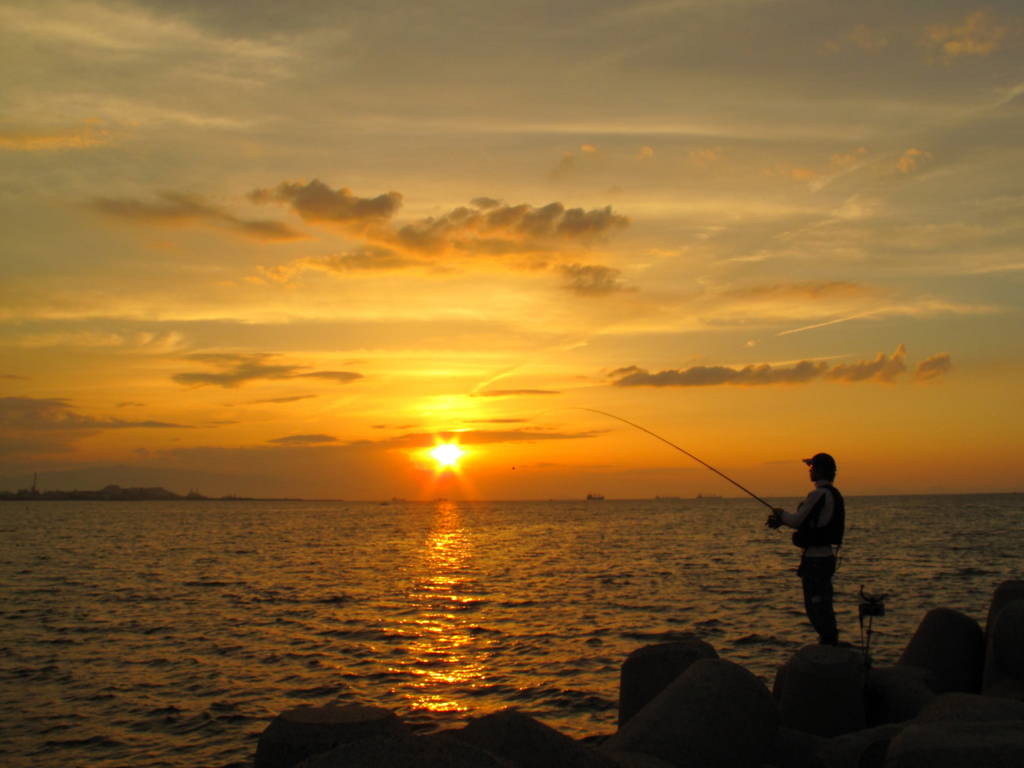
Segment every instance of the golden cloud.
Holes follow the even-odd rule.
[[[288,204],[305,221],[313,223],[325,222],[351,225],[363,222],[389,219],[402,205],[402,194],[393,191],[371,198],[356,197],[347,187],[333,190],[317,179],[305,184],[301,182],[283,182],[273,189],[254,189],[247,196],[249,200],[258,204],[273,202]]]
[[[850,383],[873,381],[884,383],[894,383],[898,376],[906,372],[906,349],[901,343],[892,356],[887,357],[881,352],[874,361],[862,361],[852,364],[838,364],[832,367],[823,361],[803,360],[791,366],[775,367],[769,364],[748,365],[738,369],[725,366],[698,366],[681,370],[665,370],[653,374],[645,369],[634,366],[617,369],[610,374],[614,386],[623,387],[642,386],[665,387],[686,387],[727,385],[740,386],[765,386],[809,383],[816,380]],[[938,360],[943,354],[928,359],[937,361],[925,366],[925,369],[949,367],[947,354],[943,363]],[[919,367],[929,362],[925,360]]]
[[[100,198],[93,203],[94,207],[106,214],[127,220],[140,221],[165,225],[186,224],[207,224],[228,229],[251,238],[268,241],[279,241],[303,239],[307,237],[282,222],[271,220],[246,220],[238,218],[221,207],[210,204],[200,195],[171,192],[159,193],[160,202],[146,202],[134,200]]]
[[[905,174],[913,172],[917,167],[919,162],[923,160],[933,158],[930,153],[915,148],[911,148],[905,152],[897,162],[896,167],[900,172]]]
[[[212,372],[184,372],[171,375],[171,379],[181,385],[196,387],[212,385],[228,388],[235,388],[254,380],[275,380],[319,378],[344,384],[363,378],[362,374],[345,371],[308,371],[306,366],[268,363],[267,361],[276,356],[269,354],[214,354],[192,354],[187,359],[209,365],[220,370]]]
[[[0,149],[19,151],[47,151],[87,149],[111,145],[123,138],[124,134],[115,133],[101,127],[105,123],[97,120],[88,120],[80,127],[54,132],[34,131],[0,132]]]
[[[918,363],[913,375],[916,381],[929,381],[947,374],[952,370],[952,365],[949,353],[941,353],[932,356]]]
[[[930,48],[941,52],[941,58],[947,63],[960,56],[985,56],[1000,48],[1003,41],[1010,31],[1010,27],[993,25],[989,20],[987,11],[981,10],[967,16],[963,23],[958,25],[942,24],[934,24],[927,27],[924,33],[922,44]]]

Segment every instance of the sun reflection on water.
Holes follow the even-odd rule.
[[[439,502],[434,510],[434,520],[419,563],[420,572],[414,576],[409,598],[417,614],[408,627],[412,642],[407,648],[410,659],[406,672],[412,672],[418,678],[412,686],[418,693],[410,697],[412,706],[436,712],[466,712],[470,707],[457,700],[456,691],[472,686],[483,672],[488,653],[480,650],[480,640],[471,633],[472,624],[466,616],[476,605],[470,569],[472,545],[469,535],[463,527],[458,506],[450,502]]]

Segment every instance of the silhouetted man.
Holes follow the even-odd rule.
[[[809,467],[810,479],[816,487],[798,507],[794,514],[778,508],[774,508],[766,524],[775,530],[784,525],[797,529],[792,536],[793,543],[803,551],[797,575],[802,579],[805,608],[809,620],[818,633],[820,644],[834,645],[838,644],[838,632],[833,606],[833,589],[831,580],[836,568],[836,554],[842,542],[845,526],[845,504],[842,496],[832,484],[837,471],[835,460],[829,454],[819,453],[810,459],[803,459]]]

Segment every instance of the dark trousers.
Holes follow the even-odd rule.
[[[831,580],[836,568],[836,557],[802,557],[798,573],[802,581],[805,609],[810,622],[819,635],[821,644],[834,645],[838,644],[838,631],[833,606],[833,589]]]

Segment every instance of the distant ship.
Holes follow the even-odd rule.
[[[657,495],[653,498],[656,500],[680,500],[683,498],[679,496],[661,496]]]
[[[604,500],[606,498],[601,494],[587,494],[587,500],[590,501],[600,500]]]
[[[698,494],[695,499],[720,499],[723,498],[719,495],[708,495]]]

